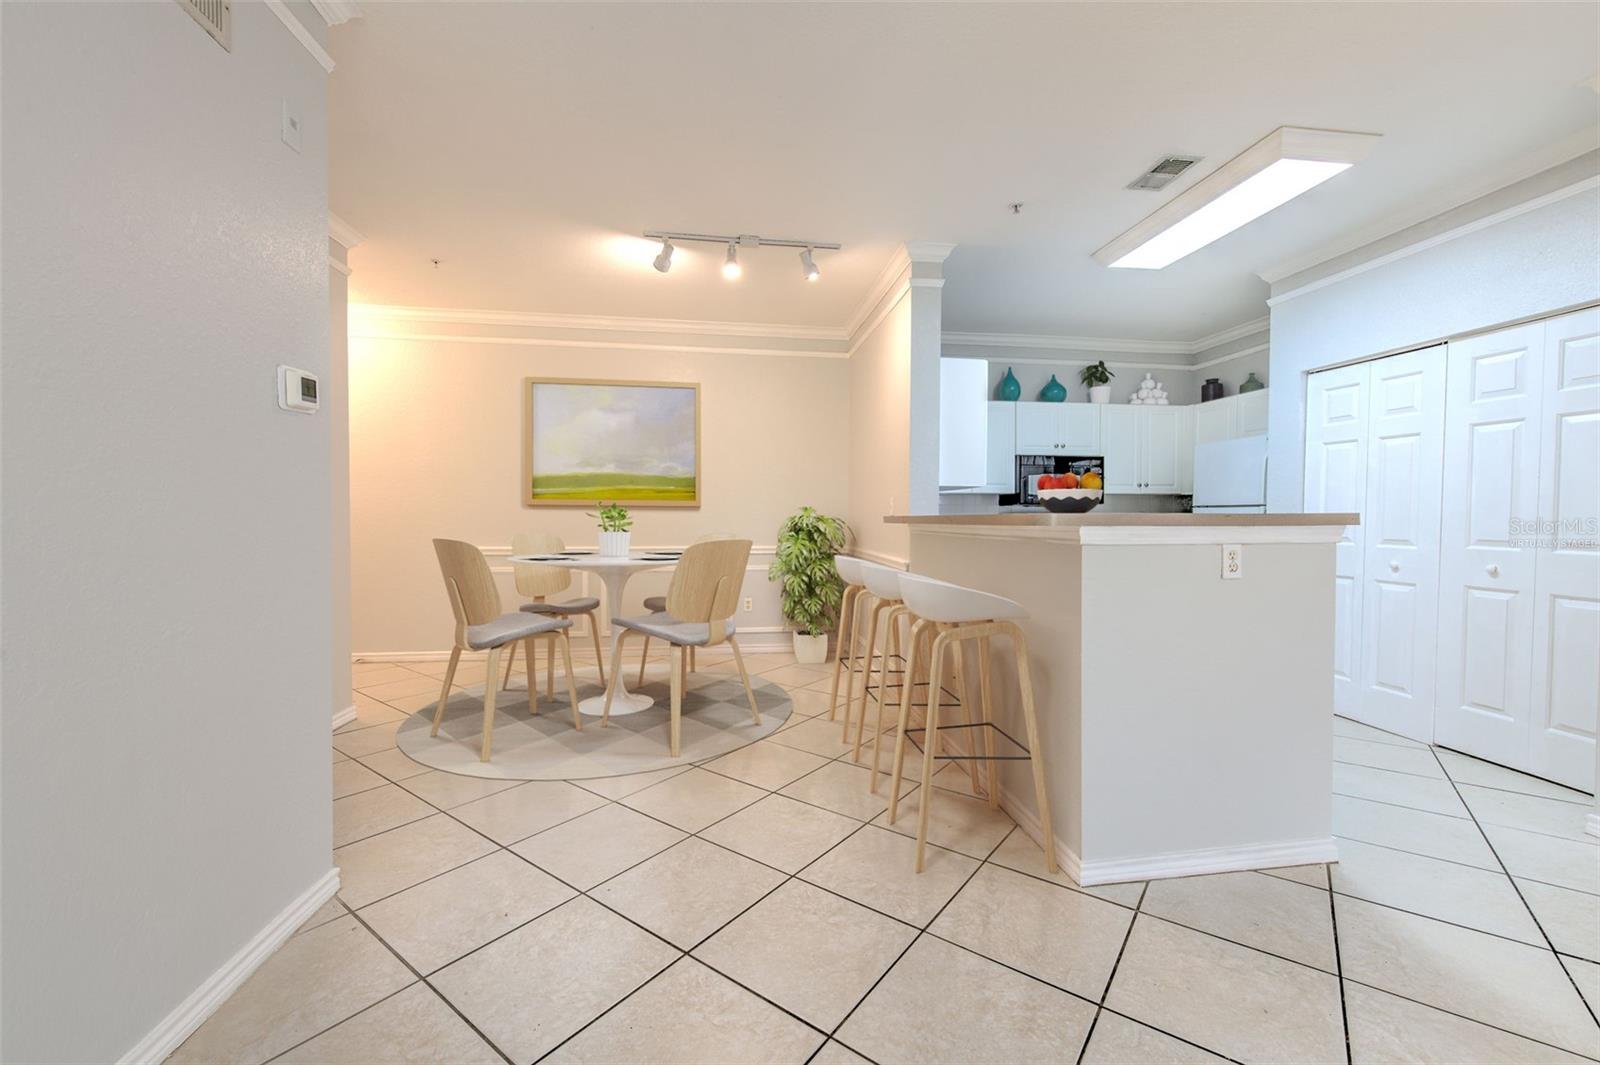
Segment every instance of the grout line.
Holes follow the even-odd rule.
[[[1337,922],[1337,910],[1332,883],[1331,871],[1324,866],[1324,871],[1328,881],[1328,904],[1333,943],[1335,967],[1340,1004],[1341,1027],[1345,1046],[1346,1065],[1353,1065],[1348,1005],[1346,1000],[1345,983],[1342,967],[1342,954],[1340,949]]]
[[[1600,1026],[1600,1016],[1596,1012],[1596,1008],[1586,1000],[1571,973],[1560,960],[1553,943],[1534,909],[1528,902],[1521,889],[1499,855],[1492,842],[1475,815],[1471,819],[1500,866],[1502,873],[1525,908],[1548,948],[1558,969],[1566,976],[1569,984],[1591,1018]],[[1455,781],[1451,780],[1451,785],[1460,800],[1466,804]],[[1434,750],[1435,759],[1443,768],[1443,763]],[[1473,813],[1468,806],[1469,814]]]
[[[1134,907],[1134,915],[1130,919],[1122,941],[1097,1003],[1095,1010],[1076,1059],[1077,1063],[1081,1065],[1086,1054],[1104,1007],[1104,1002],[1107,997],[1119,967],[1149,888],[1149,882],[1146,880]]]

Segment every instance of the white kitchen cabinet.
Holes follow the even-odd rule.
[[[1242,436],[1260,435],[1267,433],[1268,389],[1263,388],[1252,392],[1238,394],[1231,399],[1235,415],[1235,435]]]
[[[1232,397],[1225,397],[1196,405],[1193,410],[1195,444],[1199,444],[1229,440],[1237,437],[1237,406]]]
[[[985,359],[942,358],[940,362],[939,482],[941,486],[980,486],[987,481],[987,402],[988,365]]]
[[[1016,408],[1016,453],[1028,455],[1055,455],[1092,456],[1101,454],[1101,405],[1080,403],[1018,402],[1012,405]]]
[[[1192,488],[1193,427],[1186,408],[1179,406],[1107,405],[1102,408],[1101,435],[1105,464],[1106,492],[1116,494],[1179,494]]]
[[[988,401],[988,433],[986,462],[987,470],[985,485],[1005,488],[1006,492],[1015,492],[1017,441],[1017,417],[1019,404],[1011,401]]]

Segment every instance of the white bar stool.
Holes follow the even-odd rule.
[[[846,685],[847,703],[859,657],[855,652],[855,645],[858,639],[858,627],[855,623],[855,609],[859,596],[864,592],[864,581],[861,571],[862,560],[849,556],[834,556],[834,566],[845,586],[840,607],[836,662],[830,694],[828,721],[836,720],[838,692],[841,674],[848,670],[850,678]]]
[[[1023,714],[1047,868],[1053,874],[1057,867],[1026,640],[1015,620],[1028,617],[1020,604],[999,596],[913,574],[897,572],[897,583],[905,608],[935,629],[929,665],[930,680],[942,677],[943,658],[947,651],[960,657],[964,641],[978,641],[981,719],[977,726],[984,730],[990,805],[998,806],[1000,798],[998,768],[995,752],[990,678],[991,668],[990,640],[994,635],[1010,637],[1015,649],[1021,708]],[[916,849],[916,872],[923,872],[935,753],[939,730],[940,685],[936,682],[929,685]],[[891,825],[896,817],[911,703],[911,684],[905,683],[896,737],[888,818]],[[918,638],[912,637],[906,669],[909,678],[918,653]],[[968,744],[975,765],[976,744]]]
[[[857,718],[852,754],[853,761],[859,763],[865,721],[867,692],[870,682],[878,631],[883,628],[884,640],[881,678],[877,696],[880,706],[885,698],[889,658],[898,652],[898,627],[892,619],[897,607],[901,606],[901,596],[898,578],[902,571],[864,560],[857,560],[865,590],[864,594],[858,597],[856,628],[860,626],[861,614],[870,606],[871,614],[866,627],[865,664],[860,694],[860,714]],[[845,711],[841,742],[851,742],[851,724],[854,701],[854,675],[846,694]],[[885,617],[891,619],[886,625]]]

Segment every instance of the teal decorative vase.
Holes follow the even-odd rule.
[[[1045,402],[1059,403],[1065,401],[1067,397],[1067,388],[1059,382],[1053,373],[1050,380],[1041,390],[1039,394],[1039,400]]]
[[[996,399],[1003,401],[1016,401],[1020,399],[1021,389],[1020,384],[1009,367],[996,388]]]
[[[1238,392],[1242,394],[1257,391],[1266,387],[1263,383],[1258,380],[1254,372],[1250,372],[1247,376],[1247,380],[1239,386]]]

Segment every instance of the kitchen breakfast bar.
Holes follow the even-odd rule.
[[[1063,869],[1082,885],[1336,861],[1331,826],[1335,547],[1355,514],[1066,514],[1025,512],[978,515],[892,516],[885,521],[909,526],[911,572],[1012,598],[1030,614],[1020,624],[1028,643],[1054,841],[1042,841],[1028,762],[1002,762],[1003,804],[1020,826],[1055,853]],[[995,722],[1011,736],[1020,736],[1018,694],[1008,641],[995,640]]]

